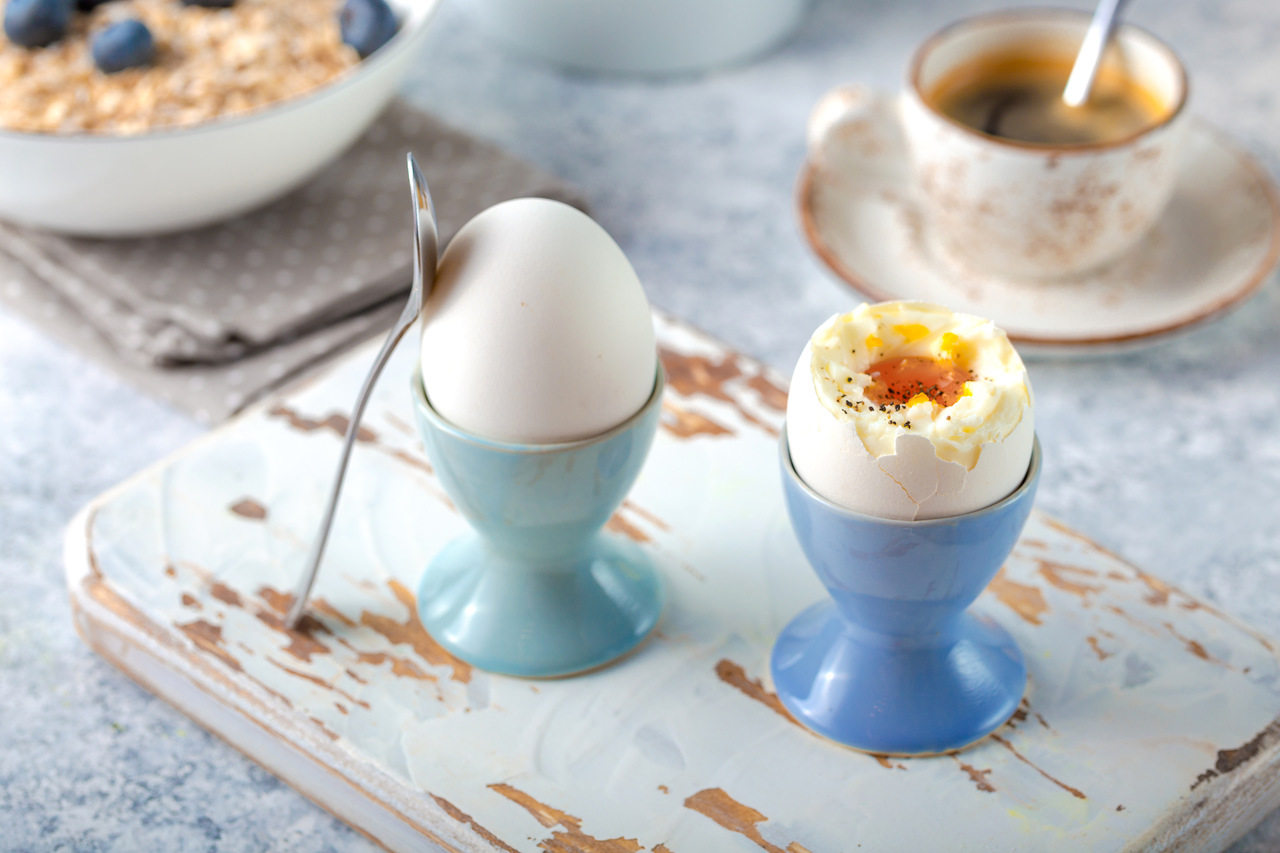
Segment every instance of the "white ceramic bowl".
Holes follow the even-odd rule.
[[[619,73],[664,74],[691,72],[734,63],[762,53],[782,41],[797,25],[810,5],[810,0],[465,0],[463,4],[482,27],[519,51],[574,69]]]
[[[351,145],[385,107],[423,43],[428,21],[439,0],[391,0],[403,24],[393,39],[341,79],[308,94],[246,116],[212,120],[187,128],[156,131],[134,136],[61,135],[0,131],[0,219],[77,235],[103,237],[128,237],[178,231],[224,220],[278,198],[298,186]]]

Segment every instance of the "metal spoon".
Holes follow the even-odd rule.
[[[1105,49],[1126,0],[1101,0],[1093,16],[1071,71],[1063,96],[1066,106],[1074,108],[1083,105],[1087,100]]]
[[[338,467],[321,525],[308,556],[306,569],[295,590],[293,603],[285,619],[288,628],[296,627],[304,611],[324,552],[350,456],[354,445],[360,421],[377,380],[396,345],[420,314],[425,297],[430,293],[435,280],[439,250],[439,238],[435,210],[427,184],[411,152],[406,157],[413,199],[414,231],[414,274],[408,301],[402,313],[384,343],[358,393],[347,429]]]

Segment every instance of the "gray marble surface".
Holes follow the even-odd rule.
[[[739,348],[787,371],[812,327],[857,300],[818,265],[797,233],[792,196],[808,109],[828,87],[850,79],[895,86],[911,46],[946,21],[996,3],[949,0],[826,0],[786,47],[757,64],[707,77],[654,83],[570,76],[509,56],[475,30],[459,9],[446,5],[405,92],[411,99],[576,183],[593,202],[595,214],[629,252],[655,303],[692,321]],[[111,485],[200,434],[199,426],[40,335],[15,317],[0,313],[0,655],[0,850],[367,850],[372,845],[89,653],[72,632],[62,579],[61,530],[76,509]],[[1046,465],[1038,505],[1138,563],[1276,636],[1280,632],[1280,290],[1273,278],[1254,301],[1220,322],[1141,354],[1072,364],[1037,362],[1031,367]],[[1280,173],[1280,5],[1271,0],[1183,0],[1134,4],[1133,17],[1174,44],[1193,73],[1193,109],[1230,131]],[[1280,850],[1280,811],[1231,849],[1236,853]]]

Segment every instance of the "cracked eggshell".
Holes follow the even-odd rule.
[[[656,344],[650,308],[638,277],[622,250],[602,227],[577,209],[556,201],[528,198],[503,202],[480,213],[457,232],[440,260],[435,287],[424,305],[421,350],[422,381],[429,401],[441,416],[463,430],[497,441],[542,444],[578,440],[603,433],[633,416],[648,400],[655,384]]]
[[[836,420],[819,401],[811,374],[812,350],[806,345],[792,376],[786,416],[787,441],[792,461],[798,475],[811,489],[839,506],[867,515],[898,520],[921,520],[962,515],[998,502],[1021,485],[1029,466],[1034,438],[1033,417],[1029,409],[1002,442],[984,444],[973,469],[937,457],[933,444],[926,436],[904,433],[897,436],[894,453],[877,458],[866,449],[853,424]]]

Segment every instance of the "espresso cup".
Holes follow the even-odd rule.
[[[1159,219],[1172,193],[1180,162],[1180,145],[1185,132],[1187,87],[1185,71],[1173,51],[1150,34],[1128,24],[1117,29],[1105,59],[1155,96],[1163,107],[1163,119],[1128,137],[1094,144],[1031,144],[985,134],[943,114],[927,101],[928,93],[949,73],[986,55],[1032,44],[1074,55],[1090,21],[1086,14],[1060,10],[1024,10],[971,18],[952,25],[925,41],[913,56],[901,109],[901,122],[930,240],[945,256],[976,271],[1018,278],[1067,277],[1110,263],[1142,239]]]
[[[1172,50],[1150,34],[1129,24],[1118,27],[1104,57],[1103,73],[1122,74],[1158,101],[1161,109],[1153,123],[1130,135],[1101,142],[1059,144],[1031,143],[990,135],[947,116],[929,101],[929,95],[948,75],[985,57],[1028,47],[1074,57],[1090,20],[1085,13],[1034,8],[963,19],[932,36],[917,49],[910,64],[906,88],[897,105],[897,117],[909,158],[912,184],[923,215],[926,239],[931,248],[964,270],[1013,279],[1069,278],[1108,264],[1143,239],[1159,219],[1172,194],[1180,165],[1180,150],[1187,123],[1185,70]]]

